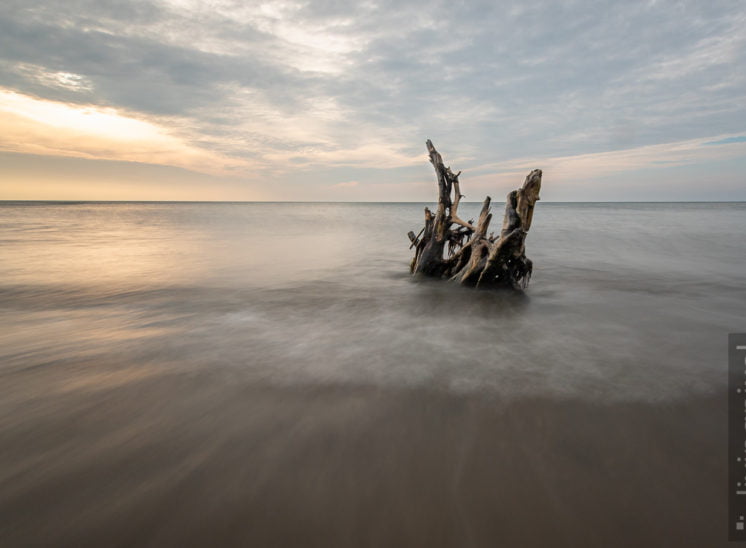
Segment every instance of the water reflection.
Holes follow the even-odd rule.
[[[722,414],[724,334],[744,326],[744,206],[540,205],[527,245],[536,270],[528,293],[479,292],[439,282],[411,280],[406,232],[420,224],[421,207],[408,204],[57,204],[35,206],[0,205],[0,545],[362,545],[542,545],[564,539],[570,544],[668,544],[672,530],[683,531],[676,545],[716,545],[721,536],[724,425]]]

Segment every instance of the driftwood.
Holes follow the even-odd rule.
[[[416,235],[410,231],[408,235],[415,253],[410,265],[411,274],[453,279],[467,286],[483,288],[507,287],[519,290],[526,289],[532,273],[532,261],[525,256],[525,239],[531,224],[535,202],[539,199],[542,171],[537,169],[530,172],[522,187],[508,194],[503,222],[499,235],[487,234],[492,215],[490,211],[491,197],[486,197],[476,224],[473,220],[465,221],[458,216],[458,208],[462,197],[459,179],[461,172],[453,173],[450,167],[445,167],[441,156],[429,139],[426,144],[436,174],[439,194],[437,210],[433,213],[429,208],[425,207],[425,227]]]

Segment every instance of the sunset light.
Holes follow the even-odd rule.
[[[0,2],[0,547],[315,548],[710,548],[746,539],[746,1],[730,0],[350,0],[4,0]]]

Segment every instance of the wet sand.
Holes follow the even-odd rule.
[[[87,390],[80,390],[86,369],[100,364],[58,364],[58,375],[32,375],[27,370],[10,379],[11,394],[23,394],[31,384],[47,383],[38,401],[3,401],[0,434],[0,546],[228,546],[709,546],[726,545],[725,409],[723,398],[715,395],[673,404],[599,403],[539,398],[504,400],[485,395],[456,395],[437,391],[338,387],[263,386],[224,376],[172,372],[140,378],[124,366]],[[13,414],[24,414],[23,427],[13,427]]]

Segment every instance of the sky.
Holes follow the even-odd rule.
[[[288,1],[252,2],[177,0],[4,0],[0,5],[0,200],[204,200],[435,201],[435,179],[424,144],[431,138],[449,166],[460,171],[465,201],[481,201],[486,194],[501,199],[535,167],[544,170],[542,199],[549,201],[746,200],[746,1],[623,1],[613,0],[515,1]]]

